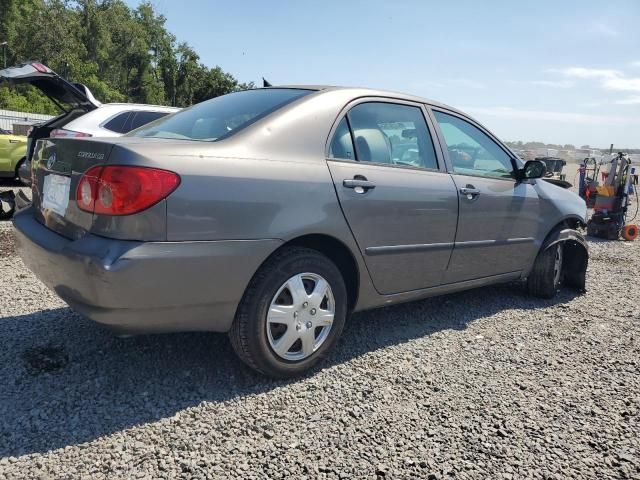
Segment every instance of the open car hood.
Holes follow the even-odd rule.
[[[75,109],[79,108],[89,112],[99,107],[101,103],[95,99],[87,87],[81,84],[77,84],[71,83],[61,77],[48,67],[35,61],[34,63],[28,63],[0,70],[0,79],[5,80],[12,85],[27,83],[32,85],[40,90],[58,105],[65,104]]]

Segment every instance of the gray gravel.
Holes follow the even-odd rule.
[[[265,380],[247,369],[235,358],[224,334],[185,334],[119,339],[70,311],[29,272],[13,251],[10,223],[1,222],[0,233],[0,479],[67,478],[479,478],[640,478],[640,243],[590,241],[592,257],[588,275],[588,294],[580,297],[565,291],[553,302],[528,298],[517,284],[482,289],[355,315],[324,370],[291,382]]]

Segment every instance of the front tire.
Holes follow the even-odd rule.
[[[553,298],[559,290],[563,279],[563,243],[559,242],[547,248],[539,253],[536,259],[532,270],[527,280],[527,289],[530,294],[537,297],[548,299]]]
[[[233,348],[242,361],[252,368],[266,375],[279,378],[294,377],[315,367],[326,355],[342,333],[347,315],[347,291],[342,275],[334,263],[318,251],[301,247],[288,247],[277,253],[260,268],[251,281],[239,306],[229,335]]]

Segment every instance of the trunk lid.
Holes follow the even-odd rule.
[[[68,111],[60,104],[64,104],[73,109],[81,109],[87,112],[91,111],[97,108],[101,105],[93,96],[87,87],[81,84],[73,83],[69,82],[61,77],[45,65],[38,63],[28,63],[0,70],[0,79],[3,79],[11,85],[26,84],[30,84],[39,89],[63,110]]]
[[[28,137],[27,151],[26,158],[29,163],[33,155],[34,143],[40,138],[47,138],[51,131],[99,107],[101,103],[95,99],[87,87],[81,84],[68,82],[45,65],[35,62],[30,62],[0,70],[0,80],[4,80],[10,85],[30,84],[37,88],[54,102],[61,109],[62,114],[42,124],[35,125]],[[31,180],[26,179],[28,185]]]
[[[92,229],[94,215],[78,208],[76,201],[76,189],[82,175],[93,166],[106,163],[114,146],[112,143],[75,139],[48,139],[37,140],[32,161],[33,165],[35,182],[32,186],[34,207],[36,218],[50,229],[68,238],[75,239],[80,238]]]

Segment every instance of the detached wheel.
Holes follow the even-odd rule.
[[[531,272],[527,280],[527,289],[530,294],[539,297],[549,299],[554,297],[558,291],[561,285],[563,277],[563,245],[561,242],[551,246],[538,254]]]
[[[341,273],[332,261],[315,250],[299,247],[292,247],[281,251],[263,265],[253,278],[240,304],[229,335],[233,348],[240,358],[250,367],[269,376],[283,378],[296,376],[312,368],[325,357],[342,332],[347,314],[347,292]]]

